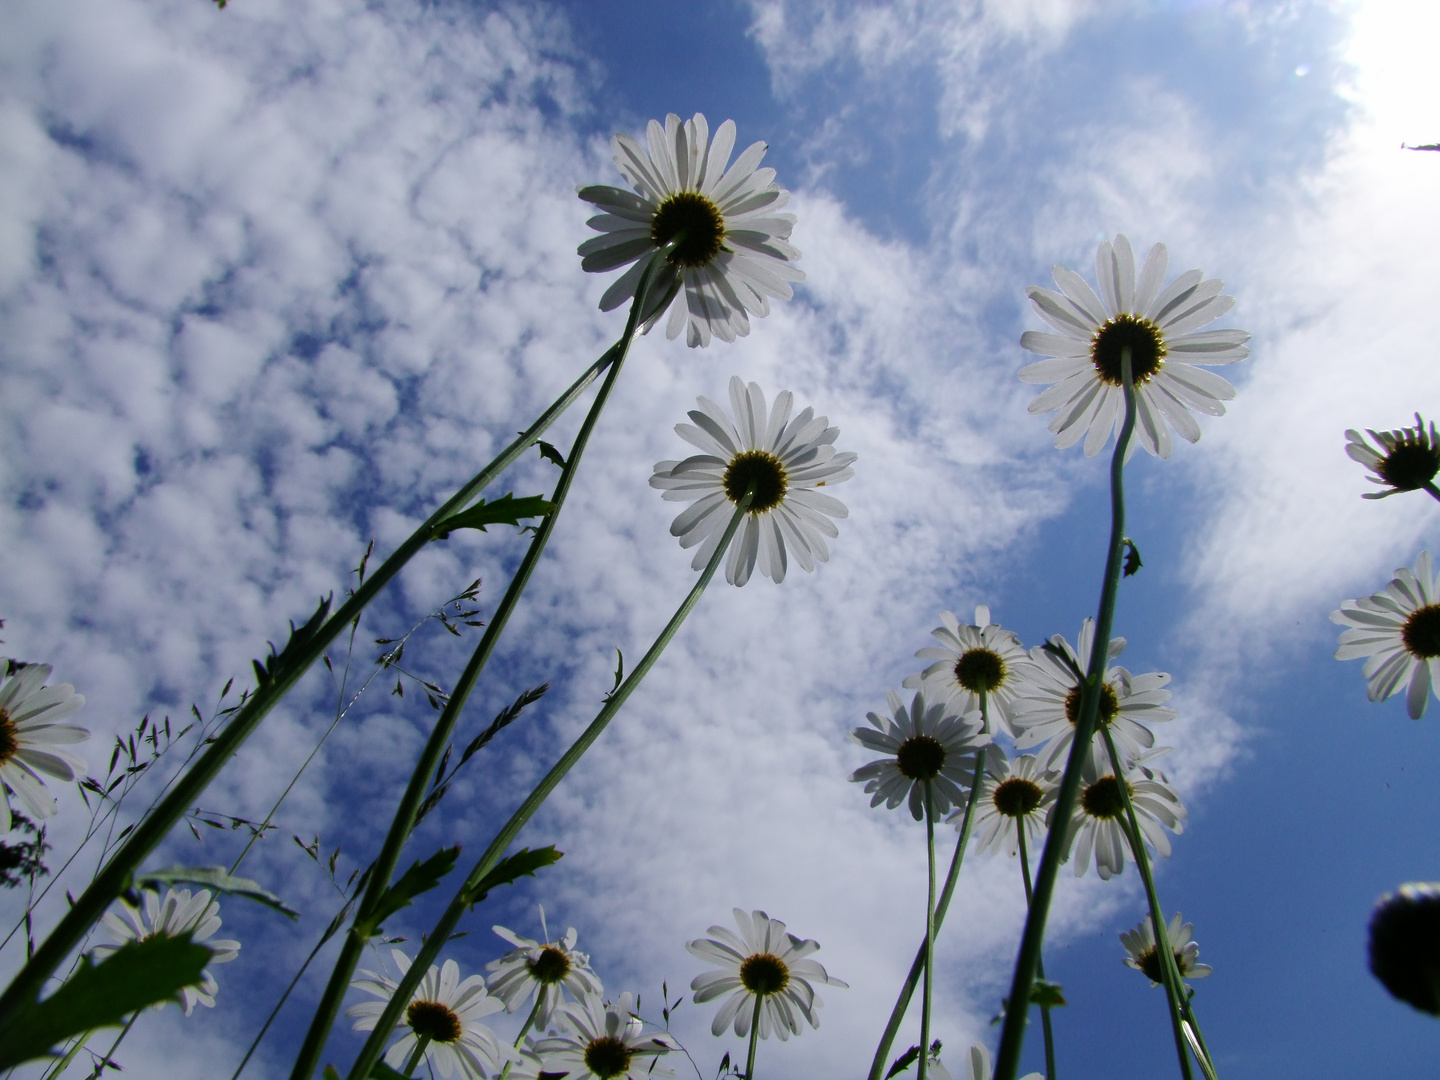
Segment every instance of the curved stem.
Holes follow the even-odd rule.
[[[922,995],[922,1006],[920,1048],[917,1073],[919,1080],[926,1080],[928,1068],[933,985],[933,946],[935,930],[934,912],[936,896],[936,878],[934,832],[934,818],[932,806],[932,784],[927,778],[924,782],[925,816],[927,840],[927,856],[928,878],[925,941],[925,965]]]
[[[1041,1005],[1042,1023],[1044,1039],[1046,1066],[1045,1080],[1056,1080],[1056,1068],[1052,1019],[1049,1005]],[[1028,907],[1032,900],[1032,885],[1023,820],[1017,820],[1018,846],[1022,875]],[[1044,979],[1043,957],[1037,957],[1037,974],[1040,979]]]
[[[522,1045],[525,1038],[533,1026],[539,1013],[543,1000],[544,987],[541,987],[537,992],[535,1002],[513,1045],[518,1050]],[[507,1061],[500,1075],[499,1080],[507,1080],[514,1065],[514,1061]]]
[[[759,1031],[761,1010],[764,998],[763,994],[757,994],[752,1015],[751,1030],[748,1048],[745,1080],[754,1080],[753,1074]]]
[[[1124,458],[1134,430],[1136,409],[1131,347],[1121,349],[1121,375],[1126,411],[1111,463],[1112,526],[1093,643],[1071,750],[1051,814],[1056,825],[1048,833],[1034,887],[1034,897],[1028,913],[1010,989],[994,1074],[995,1080],[1016,1080],[1030,997],[1060,863],[1068,850],[1071,817],[1078,797],[1082,763],[1096,731],[1101,682],[1106,667],[1116,597],[1123,563],[1125,513],[1123,487]]]
[[[609,697],[597,716],[517,809],[480,858],[425,941],[407,973],[403,977],[348,1075],[351,1080],[366,1080],[385,1043],[381,1032],[391,1030],[418,983],[453,933],[466,909],[483,899],[477,891],[529,819],[604,730],[672,640],[714,576],[754,498],[753,487],[746,492],[735,509],[720,542],[694,587],[633,671]]]
[[[417,1041],[414,1050],[403,1068],[402,1073],[405,1077],[410,1077],[418,1066],[423,1058],[424,1053],[431,1039],[429,1035],[417,1035]]]

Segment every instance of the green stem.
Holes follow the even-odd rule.
[[[1159,901],[1144,841],[1132,800],[1123,760],[1119,754],[1108,725],[1101,725],[1100,731],[1116,778],[1127,820],[1127,836],[1147,897],[1157,958],[1160,968],[1182,1075],[1187,1080],[1193,1080],[1189,1062],[1190,1051],[1181,1026],[1183,1018],[1183,986],[1168,935],[1168,925]]]
[[[41,1080],[53,1080],[63,1075],[66,1070],[75,1057],[85,1045],[93,1031],[87,1031],[76,1037],[63,1057],[56,1062],[42,1074]]]
[[[527,1034],[531,1029],[539,1013],[543,999],[544,987],[542,986],[537,991],[535,1002],[513,1045],[517,1050],[521,1047]],[[515,1061],[507,1061],[500,1075],[499,1080],[508,1080]]]
[[[113,1055],[135,1024],[142,1010],[136,1010],[130,1017],[104,1056],[96,1065],[89,1080],[97,1080],[102,1076],[105,1067],[113,1061]]]
[[[1056,1068],[1052,1019],[1049,1005],[1041,1005],[1046,1065],[1046,1080],[1056,1080]],[[1024,823],[1023,819],[1017,819],[1018,846],[1023,880],[1028,907],[1032,900],[1032,884],[1029,866]],[[1040,979],[1045,979],[1043,964],[1043,957],[1037,957],[1037,974]]]
[[[754,1009],[752,1015],[751,1029],[747,1057],[745,1080],[754,1080],[753,1071],[759,1032],[761,1010],[764,998],[763,994],[757,994]]]
[[[423,1058],[424,1053],[431,1039],[429,1035],[417,1035],[417,1041],[414,1050],[403,1068],[402,1073],[405,1077],[410,1077],[418,1066]]]
[[[921,1042],[918,1064],[918,1080],[926,1080],[928,1070],[933,984],[933,947],[935,931],[934,913],[936,897],[936,873],[931,781],[927,778],[924,782],[925,817],[927,840],[927,865],[928,871],[927,908],[925,930],[925,966],[922,991]]]
[[[538,808],[605,729],[666,648],[700,598],[724,558],[732,539],[754,499],[753,486],[740,500],[715,551],[694,587],[633,671],[608,698],[597,716],[529,795],[491,842],[422,946],[409,971],[405,974],[350,1072],[349,1080],[366,1080],[383,1047],[385,1036],[381,1033],[392,1029],[417,985],[453,933],[466,909],[483,898],[475,892]]]
[[[1131,347],[1121,349],[1121,375],[1126,411],[1111,463],[1112,527],[1093,643],[1071,750],[1051,814],[1056,826],[1049,830],[1034,886],[1034,898],[1028,912],[1010,988],[994,1075],[995,1080],[1016,1080],[1030,998],[1059,867],[1067,851],[1071,818],[1079,793],[1081,767],[1096,730],[1101,683],[1106,668],[1116,596],[1123,566],[1125,513],[1123,487],[1124,458],[1135,426],[1136,410]]]
[[[1433,481],[1427,481],[1423,486],[1424,490],[1430,494],[1438,501],[1440,501],[1440,490]]]

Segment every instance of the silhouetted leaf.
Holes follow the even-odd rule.
[[[384,921],[391,915],[409,905],[415,896],[436,887],[441,879],[452,870],[461,850],[460,845],[441,850],[426,860],[416,862],[380,896],[375,909],[363,922],[357,922],[357,926],[367,937],[379,932]]]
[[[280,912],[293,919],[300,914],[286,905],[274,894],[266,890],[253,880],[230,875],[224,867],[184,867],[174,866],[137,875],[133,881],[137,887],[152,887],[157,891],[178,884],[198,885],[213,892],[236,896],[255,901]]]
[[[539,496],[516,499],[511,492],[491,502],[482,501],[443,520],[434,527],[433,536],[438,539],[444,539],[452,531],[462,528],[474,528],[485,532],[487,526],[493,524],[519,525],[520,519],[546,516],[554,505]]]
[[[500,861],[466,896],[466,902],[472,905],[481,902],[491,890],[502,885],[513,883],[519,876],[533,876],[538,869],[556,863],[564,855],[551,845],[538,849],[523,849]]]

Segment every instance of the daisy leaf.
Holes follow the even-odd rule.
[[[466,902],[473,905],[485,899],[489,891],[499,886],[512,883],[522,876],[533,876],[538,869],[555,863],[564,855],[552,845],[537,849],[523,849],[500,861],[466,896]]]
[[[417,861],[381,895],[374,909],[363,919],[357,919],[357,929],[367,937],[379,932],[383,921],[410,904],[415,896],[436,887],[441,879],[453,869],[461,848],[457,845],[443,849],[424,861]]]
[[[497,499],[487,502],[483,500],[439,522],[434,528],[434,539],[445,539],[451,531],[462,528],[472,528],[487,531],[486,526],[492,524],[508,524],[518,526],[522,518],[544,517],[551,511],[553,504],[539,496],[516,499],[511,492]]]
[[[1140,553],[1134,542],[1128,538],[1124,538],[1125,553],[1123,571],[1125,577],[1133,576],[1143,565]]]
[[[223,867],[189,867],[173,866],[139,875],[134,880],[134,886],[142,888],[152,888],[158,892],[175,885],[197,885],[215,892],[242,897],[263,904],[293,919],[300,914],[286,905],[274,894],[266,890],[253,880],[233,876]]]

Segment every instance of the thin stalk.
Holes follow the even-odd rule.
[[[754,1080],[753,1073],[759,1030],[761,1009],[765,995],[757,994],[752,1016],[751,1031],[748,1049],[745,1080]]]
[[[527,797],[495,837],[458,890],[438,923],[430,932],[410,968],[400,982],[350,1072],[348,1080],[366,1080],[400,1014],[422,978],[450,938],[465,911],[480,899],[476,891],[526,824],[568,772],[598,738],[666,648],[697,603],[716,572],[754,497],[754,487],[748,490],[737,505],[720,542],[694,587],[633,671],[611,695],[591,723]]]
[[[136,1010],[130,1017],[106,1053],[94,1067],[90,1080],[97,1080],[102,1075],[106,1065],[113,1061],[113,1055],[135,1024],[142,1010]]]
[[[1440,490],[1433,481],[1427,481],[1423,486],[1424,490],[1430,494],[1438,501],[1440,501]]]
[[[1056,1069],[1052,1019],[1049,1005],[1041,1005],[1046,1065],[1045,1080],[1056,1080]],[[1018,845],[1023,879],[1028,908],[1032,899],[1032,885],[1026,845],[1024,823],[1017,820]],[[1037,974],[1040,979],[1045,979],[1042,956],[1037,961]]]
[[[1126,816],[1127,836],[1147,897],[1157,957],[1166,994],[1169,1014],[1182,1074],[1185,1080],[1193,1080],[1188,1060],[1190,1051],[1182,1029],[1183,1013],[1183,986],[1170,943],[1167,924],[1159,901],[1144,842],[1130,792],[1123,761],[1118,752],[1108,724],[1100,728],[1117,782]]]
[[[75,1057],[85,1045],[94,1030],[83,1033],[75,1038],[64,1056],[56,1062],[42,1074],[41,1080],[53,1080],[63,1075]]]
[[[403,1076],[410,1077],[423,1059],[424,1052],[432,1038],[427,1035],[419,1035],[417,1040],[415,1048],[402,1070]]]
[[[522,1045],[526,1036],[534,1024],[539,1013],[543,999],[544,986],[537,991],[535,1003],[513,1044],[517,1051]],[[513,1061],[507,1061],[500,1075],[499,1080],[507,1080],[514,1065]]]
[[[1136,410],[1131,347],[1121,349],[1121,376],[1126,412],[1111,463],[1112,526],[1093,643],[1071,750],[1051,814],[1057,826],[1049,831],[1034,885],[1034,899],[1029,909],[1010,989],[994,1076],[996,1080],[1016,1080],[1030,998],[1060,864],[1067,851],[1070,820],[1078,797],[1082,763],[1096,731],[1101,684],[1107,660],[1116,598],[1123,563],[1125,513],[1123,487],[1124,458],[1135,426]]]
[[[928,878],[925,941],[925,967],[922,993],[921,1042],[918,1063],[918,1080],[927,1080],[933,985],[933,947],[935,931],[934,911],[936,898],[936,873],[931,781],[927,778],[924,783],[925,816],[927,840],[927,858]]]

